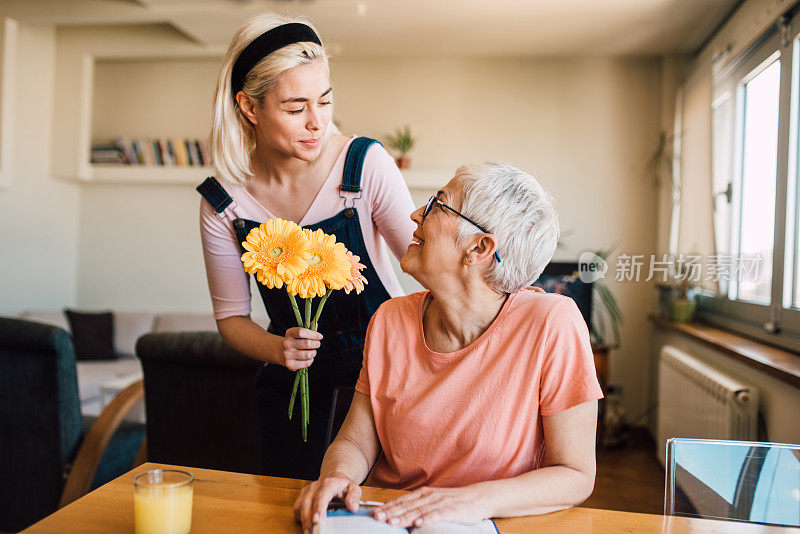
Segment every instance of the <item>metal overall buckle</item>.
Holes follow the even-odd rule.
[[[344,201],[345,209],[344,214],[349,220],[355,216],[355,200],[361,199],[363,195],[363,189],[359,186],[345,186],[341,185],[338,187],[339,195]],[[347,195],[344,194],[343,187],[357,188],[357,191],[352,191],[348,191],[348,193],[355,193],[357,192],[357,196]],[[348,200],[352,203],[348,206]]]

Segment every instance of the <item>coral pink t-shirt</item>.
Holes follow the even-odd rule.
[[[430,293],[422,292],[385,301],[373,316],[367,332],[363,365],[355,390],[369,395],[382,452],[368,480],[368,485],[409,490],[423,486],[456,487],[484,481],[515,477],[540,467],[545,447],[541,416],[552,415],[603,396],[596,375],[587,326],[574,301],[570,297],[548,293],[539,288],[529,288],[510,295],[492,325],[471,345],[453,353],[434,353],[425,342],[422,323],[423,310]]]

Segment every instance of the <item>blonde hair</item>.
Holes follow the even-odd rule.
[[[252,177],[251,157],[255,147],[255,127],[243,113],[231,92],[231,74],[234,63],[244,48],[261,34],[280,25],[295,22],[306,24],[319,34],[310,22],[303,17],[287,17],[271,13],[262,13],[249,18],[238,30],[230,43],[218,76],[213,106],[213,115],[209,146],[212,164],[216,169],[218,177],[233,183],[242,183]],[[288,45],[273,52],[257,63],[245,78],[242,91],[259,106],[263,105],[266,94],[277,86],[278,76],[286,70],[321,59],[328,66],[328,56],[324,46],[311,42],[300,42]]]

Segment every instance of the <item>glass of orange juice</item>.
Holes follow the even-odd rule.
[[[186,471],[167,469],[157,469],[137,475],[134,479],[134,508],[135,534],[188,534],[191,529],[192,503],[193,493],[193,475]]]

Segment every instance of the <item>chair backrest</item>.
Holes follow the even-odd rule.
[[[12,318],[0,318],[0,474],[0,531],[18,531],[56,510],[63,489],[65,468],[80,444],[82,429],[74,348],[69,334],[59,327]]]
[[[337,386],[334,390],[332,397],[331,412],[331,416],[329,420],[326,436],[326,450],[335,438],[345,419],[350,407],[355,391],[354,387],[350,386]]]
[[[216,332],[149,333],[138,340],[136,351],[141,360],[144,375],[147,436],[147,456],[149,461],[256,474],[261,470],[260,443],[254,394],[256,373],[263,363],[246,357],[228,347]]]
[[[800,445],[774,443],[672,438],[667,441],[665,499],[665,514],[800,527]]]

